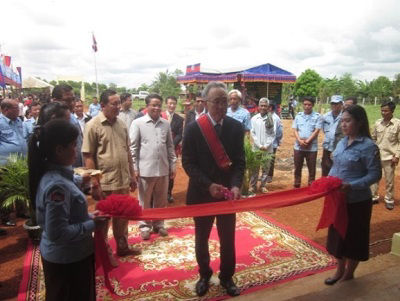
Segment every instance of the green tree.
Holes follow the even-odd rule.
[[[333,95],[338,94],[340,94],[340,83],[336,76],[332,78],[331,79],[327,78],[321,80],[318,86],[318,97],[322,100],[320,101],[324,102]]]
[[[394,76],[394,80],[392,85],[393,87],[393,94],[395,98],[400,98],[400,73],[399,73]]]
[[[300,98],[306,96],[311,96],[315,97],[318,96],[318,88],[320,83],[322,79],[320,75],[315,71],[311,69],[307,69],[300,75],[295,84],[295,95],[299,97]]]
[[[293,83],[283,83],[282,86],[282,94],[281,98],[283,103],[287,104],[290,97],[291,96],[294,94],[294,88],[295,84]]]
[[[367,80],[361,81],[362,80],[357,80],[356,83],[357,88],[357,92],[356,94],[358,97],[367,99],[369,98],[370,90],[370,84]]]
[[[142,91],[148,91],[150,90],[150,86],[144,83],[142,84],[137,88],[137,92]]]
[[[381,101],[385,98],[391,96],[393,91],[392,84],[392,82],[385,76],[381,76],[372,81],[370,87],[370,96],[375,97],[376,97]]]
[[[176,79],[178,75],[182,74],[182,71],[181,71],[177,69],[172,73],[168,72],[168,70],[165,72],[160,72],[156,77],[152,84],[151,83],[150,89],[151,91],[159,94],[164,98],[169,96],[173,96],[178,97],[181,90],[180,84],[178,83]]]
[[[344,96],[345,97],[347,97],[356,95],[357,90],[357,86],[355,80],[353,80],[351,73],[345,73],[340,79],[339,81],[340,85],[340,94]]]

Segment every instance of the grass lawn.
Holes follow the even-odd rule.
[[[367,104],[368,105],[364,105],[365,110],[366,110],[369,122],[370,127],[372,127],[377,119],[381,118],[380,105]],[[326,113],[330,110],[330,105],[328,104],[322,104],[321,106],[321,110],[319,110],[319,105],[315,105],[315,110],[318,111]],[[400,108],[397,108],[394,113],[394,117],[399,118],[400,120]]]

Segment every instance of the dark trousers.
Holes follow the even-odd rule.
[[[172,194],[172,190],[174,185],[174,179],[169,179],[168,190],[168,196],[169,198]]]
[[[295,168],[294,175],[295,178],[294,183],[294,187],[298,188],[301,184],[301,180],[302,170],[304,159],[306,159],[309,175],[308,181],[308,185],[309,185],[315,180],[316,172],[316,165],[317,151],[313,152],[306,151],[294,150],[294,164]]]
[[[322,176],[328,176],[328,175],[333,164],[333,162],[331,158],[331,152],[325,149],[323,149],[323,154],[321,162]]]
[[[94,259],[94,255],[90,255],[90,256],[80,261],[67,264],[61,264],[49,262],[42,257],[42,261],[45,280],[46,296],[46,301],[81,301],[91,301],[96,299],[95,292],[95,280]]]
[[[268,176],[272,179],[274,172],[274,170],[275,156],[277,149],[278,148],[273,148],[273,153],[274,155],[271,160],[270,167],[268,174]]]
[[[208,241],[215,217],[216,219],[217,230],[220,242],[220,273],[219,277],[223,282],[231,279],[235,271],[236,258],[235,255],[235,234],[236,214],[226,214],[228,215],[223,215],[200,217],[194,217],[195,227],[195,247],[196,259],[199,266],[199,273],[201,278],[210,278],[213,272],[210,266],[210,257],[208,243]]]

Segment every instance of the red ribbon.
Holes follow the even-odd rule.
[[[231,200],[185,206],[165,208],[141,209],[136,199],[126,195],[111,195],[105,200],[98,202],[96,208],[100,210],[105,214],[111,216],[116,216],[132,220],[159,220],[201,216],[209,216],[264,209],[278,208],[300,204],[325,196],[324,207],[317,229],[325,228],[332,224],[344,238],[347,227],[347,217],[346,200],[343,194],[339,190],[342,183],[340,179],[333,177],[324,177],[313,182],[310,187],[273,192],[249,198],[237,200]],[[96,265],[97,269],[103,269],[105,278],[105,284],[108,289],[113,292],[108,276],[109,272],[114,268],[110,263],[103,235],[100,230],[95,232],[96,254]]]
[[[196,120],[207,143],[216,163],[221,170],[227,171],[232,164],[232,163],[221,142],[217,134],[215,129],[210,120],[208,116],[204,114]]]
[[[347,209],[346,195],[334,187],[341,187],[342,182],[339,178],[333,177],[324,177],[316,181],[311,185],[310,190],[325,191],[329,192],[325,197],[323,211],[321,215],[319,223],[316,230],[322,229],[327,227],[331,225],[335,228],[343,239],[344,239],[346,235],[348,222]]]

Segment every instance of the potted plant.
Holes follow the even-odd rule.
[[[27,161],[27,158],[21,155],[13,154],[8,159],[7,164],[0,168],[0,195],[2,196],[1,207],[5,209],[14,209],[14,208],[18,202],[29,211],[30,218],[25,222],[24,227],[27,231],[30,238],[34,240],[40,240],[41,232],[41,228],[37,224],[36,215],[30,203],[29,192],[29,173]]]
[[[265,166],[268,167],[274,155],[260,150],[255,150],[252,145],[248,136],[246,136],[244,143],[245,156],[246,166],[245,171],[243,179],[242,190],[242,197],[246,197],[250,196],[249,190],[250,178],[253,173],[258,171],[261,166]]]

